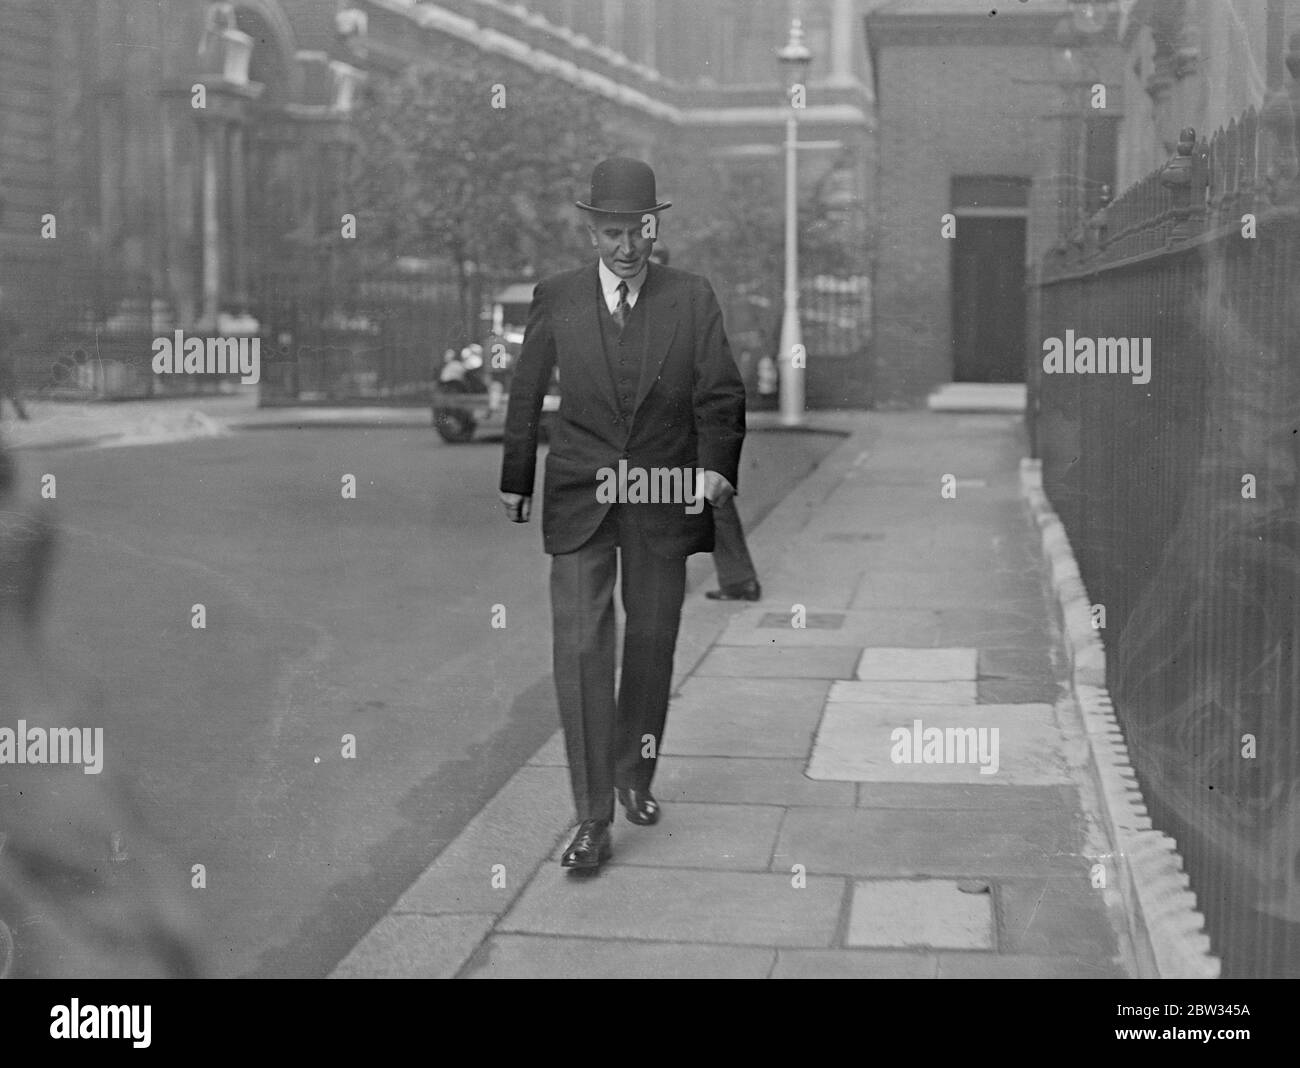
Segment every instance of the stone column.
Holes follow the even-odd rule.
[[[233,5],[224,2],[209,4],[199,54],[199,72],[204,91],[203,107],[193,108],[200,144],[199,175],[200,310],[198,324],[203,331],[216,332],[220,313],[246,299],[245,150],[244,131],[250,104],[260,96],[263,86],[249,81],[248,73],[254,38],[237,29]]]
[[[202,272],[201,279],[200,321],[203,331],[215,332],[220,296],[220,270],[221,266],[218,197],[220,124],[206,123],[201,126],[202,154],[201,186],[202,190],[200,231]]]
[[[228,132],[229,153],[231,262],[232,301],[237,312],[242,313],[247,310],[248,296],[248,259],[246,206],[247,202],[246,131],[242,122],[238,121],[230,126]]]

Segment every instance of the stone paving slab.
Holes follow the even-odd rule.
[[[766,759],[730,757],[703,757],[669,756],[659,762],[653,788],[656,796],[666,807],[681,802],[740,804],[851,806],[856,803],[856,790],[852,783],[815,781],[804,776],[806,758]],[[672,730],[671,718],[668,729]]]
[[[868,880],[855,882],[846,945],[856,947],[918,947],[934,949],[995,949],[995,919],[991,893],[964,893],[953,880],[925,879],[921,880]]]
[[[394,913],[499,913],[516,894],[539,860],[539,844],[555,840],[572,821],[572,801],[566,768],[524,766],[458,836],[392,907]],[[505,866],[506,888],[492,887],[494,865]]]
[[[1119,965],[1113,962],[1102,962],[1090,957],[1050,957],[969,952],[965,953],[939,953],[937,978],[944,979],[1123,979],[1128,977]]]
[[[870,681],[924,680],[928,681],[975,680],[977,668],[977,650],[973,648],[942,648],[924,649],[902,648],[868,648],[863,650],[853,675],[857,680]]]
[[[678,978],[765,979],[774,967],[776,950],[764,948],[622,941],[503,934],[492,937],[470,963],[462,977],[477,979],[673,979]]]
[[[1061,695],[1062,689],[1058,684],[1054,683],[1013,679],[979,679],[976,684],[976,703],[993,705],[1010,704],[1038,704],[1043,703],[1054,704]]]
[[[1064,755],[1064,739],[1057,727],[1052,706],[1045,704],[1011,705],[952,705],[865,704],[838,702],[828,704],[817,732],[807,774],[814,779],[868,782],[935,782],[998,785],[1042,785],[1072,781]],[[944,757],[965,757],[966,763],[916,763],[917,744],[895,739],[893,731],[903,728],[915,739],[919,720],[922,739],[930,729],[997,729],[997,750],[994,754],[992,732],[985,735],[987,750],[943,752]],[[896,754],[914,762],[894,761]],[[969,746],[969,735],[962,736],[964,745]]]
[[[788,615],[793,604],[816,605],[823,610],[843,611],[847,609],[858,577],[840,572],[834,582],[828,579],[821,583],[809,582],[806,576],[771,574],[765,571],[762,575],[763,603],[773,610]],[[773,641],[770,645],[800,647],[835,644],[816,640],[811,641],[795,639],[791,641]],[[770,644],[765,642],[731,642],[723,644]]]
[[[1015,645],[1025,649],[1049,650],[1052,636],[1045,624],[1045,612],[1040,601],[1038,605],[1020,612],[977,608],[956,608],[940,610],[937,626],[938,642],[947,645],[976,645],[999,646]]]
[[[845,647],[809,647],[805,648],[717,646],[710,651],[693,673],[696,677],[783,678],[845,679],[851,677],[858,657],[857,649]]]
[[[1016,811],[1048,809],[1066,811],[1078,810],[1081,806],[1077,787],[1072,784],[1042,786],[888,783],[858,783],[858,807],[910,809]]]
[[[816,513],[816,527],[832,532],[872,534],[874,540],[907,542],[911,525],[932,523],[939,507],[949,508],[952,502],[940,499],[938,480],[926,484],[922,492],[906,492],[909,486],[885,473],[860,468],[853,485],[828,500]],[[1007,505],[986,494],[962,503],[962,515],[994,519]],[[1006,484],[1012,497],[1018,494],[1018,481]],[[909,487],[915,490],[918,483],[913,480]]]
[[[854,525],[823,521],[820,508],[809,513],[799,533],[799,550],[785,553],[770,571],[774,574],[797,575],[800,565],[809,566],[811,574],[828,577],[834,574],[837,564],[842,574],[870,567],[874,553],[882,543],[886,535]]]
[[[841,616],[836,627],[823,629],[810,627],[799,629],[788,626],[757,626],[763,617],[775,613],[776,609],[771,603],[742,611],[734,616],[716,644],[724,646],[766,646],[775,647],[846,646],[860,649],[867,646],[883,646],[929,648],[940,644],[938,614],[934,611],[908,609],[893,611],[843,611],[831,609]],[[803,602],[809,615],[828,610],[808,602]],[[786,607],[780,613],[790,619],[790,610]]]
[[[1085,873],[1070,877],[1026,880],[999,880],[996,887],[1001,947],[1005,952],[1041,956],[1113,957],[1119,953],[1117,938],[1108,918],[1102,890],[1094,889]]]
[[[921,681],[849,681],[841,680],[832,683],[827,699],[827,703],[889,704],[952,705],[975,704],[977,695],[975,680]]]
[[[975,573],[996,568],[1000,562],[996,548],[989,543],[987,521],[976,524],[962,524],[962,530],[953,529],[938,537],[914,537],[911,532],[866,543],[858,549],[859,556],[853,566],[844,568],[845,572],[862,571],[868,577],[881,575],[895,570],[912,571],[932,567],[936,570],[947,570],[955,559],[968,564]],[[921,521],[949,525],[952,521],[941,512]],[[976,546],[966,542],[965,537],[974,536],[978,533],[982,544]]]
[[[662,803],[701,802],[729,804],[812,805],[855,805],[857,793],[853,783],[811,780],[804,774],[810,740],[800,755],[788,757],[689,756],[667,752],[659,763],[654,783],[654,792]],[[557,734],[538,750],[528,765],[568,768],[561,734]],[[674,731],[674,721],[670,718],[667,731]]]
[[[567,757],[562,733],[557,731],[534,755],[527,763],[531,766],[557,766],[567,768]]]
[[[956,608],[969,605],[1029,602],[1035,596],[1042,597],[1040,577],[1033,566],[1007,560],[999,556],[978,561],[982,566],[970,567],[964,553],[944,560],[931,561],[932,566],[922,569],[907,561],[894,561],[892,566],[878,556],[866,560],[853,570],[862,571],[851,608],[870,609],[877,606]]]
[[[851,561],[830,558],[829,555],[787,562],[763,569],[761,576],[764,597],[762,602],[786,611],[792,603],[812,603],[839,610],[847,608],[858,579],[858,574],[865,564],[854,567]]]
[[[1025,809],[1021,811],[913,811],[893,809],[820,809],[809,807],[787,811],[772,864],[774,872],[788,872],[795,863],[805,864],[809,877],[833,874],[864,877],[1037,877],[1076,874],[1086,870],[1090,860],[1083,854],[1083,841],[1070,813]]]
[[[771,975],[772,979],[932,979],[938,976],[938,958],[934,954],[914,952],[855,950],[783,950],[778,951],[776,965]]]
[[[867,566],[863,569],[865,577],[897,570],[945,569],[955,559],[960,559],[976,570],[995,567],[997,561],[991,554],[977,551],[957,540],[916,540],[901,538],[882,540]],[[947,522],[942,515],[937,515],[930,521],[938,523]]]
[[[331,978],[346,979],[417,978],[424,979],[449,979],[454,977],[463,963],[492,927],[495,917],[487,914],[430,916],[389,914],[383,918],[334,970]]]
[[[906,571],[882,568],[877,560],[862,570],[848,605],[849,610],[915,609],[944,609],[963,603],[989,603],[1002,596],[1003,583],[986,571],[971,575],[966,572],[924,571]]]
[[[749,945],[763,947],[829,947],[833,941],[846,888],[843,879],[808,876],[806,888],[794,889],[790,873],[771,874],[609,866],[594,877],[570,876],[555,865],[544,865],[508,914],[500,922],[498,931],[620,939]]]
[[[746,680],[726,678],[691,678],[670,705],[661,752],[668,755],[768,757],[802,757],[809,752],[829,683],[821,680]]]
[[[1050,651],[1039,647],[1029,648],[999,648],[981,647],[978,651],[978,679],[993,679],[1018,680],[1051,683],[1055,682],[1057,675],[1053,668]]]
[[[939,498],[937,478],[934,485],[933,507],[913,512],[915,524],[901,530],[897,526],[872,544],[878,547],[877,559],[886,565],[907,568],[912,558],[969,559],[977,562],[996,555],[1000,548],[990,534],[995,518],[1003,506],[986,500],[961,503],[960,484],[957,502]],[[816,539],[819,527],[835,524],[834,517],[819,517],[810,527],[810,532]]]
[[[617,808],[613,834],[611,866],[623,865],[730,870],[767,871],[784,812],[779,806],[688,804],[663,805],[661,821],[649,829],[625,822],[621,808]],[[557,864],[569,842],[562,837],[552,854],[550,861]]]

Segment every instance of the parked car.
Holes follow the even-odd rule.
[[[432,401],[433,427],[447,443],[471,442],[479,429],[503,429],[513,368],[521,349],[528,309],[531,303],[533,283],[516,283],[501,290],[493,300],[490,331],[483,344],[472,343],[459,351],[447,350]],[[553,380],[543,403],[541,434],[545,437],[552,414],[559,409],[558,374]]]

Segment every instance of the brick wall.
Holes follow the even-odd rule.
[[[876,265],[875,393],[878,407],[919,405],[936,385],[952,380],[950,301],[951,243],[941,237],[941,217],[950,207],[950,185],[953,175],[1034,176],[1056,150],[1057,127],[1039,118],[1054,104],[1054,90],[1047,86],[1019,84],[1014,80],[1050,78],[1050,54],[1038,45],[919,45],[882,48],[877,57],[879,131],[878,246]]]

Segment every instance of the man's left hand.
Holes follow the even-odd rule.
[[[717,472],[707,470],[702,473],[700,480],[700,491],[713,507],[719,507],[725,504],[735,493],[734,488],[726,478]]]

